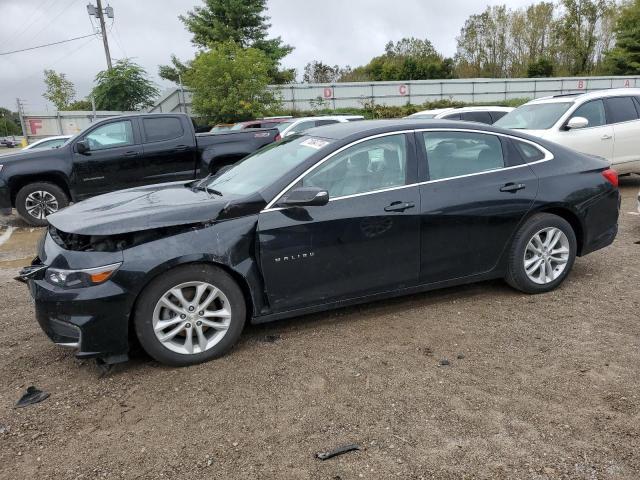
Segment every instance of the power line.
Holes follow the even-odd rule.
[[[66,43],[77,40],[81,39],[95,36],[97,34],[93,33],[92,34],[76,37],[69,39],[36,46],[23,49],[6,52],[0,52],[0,56],[2,56],[21,52],[33,50],[50,46],[55,45]]]
[[[31,16],[30,21],[16,34],[21,25],[19,23],[17,28],[7,37],[8,40],[2,43],[3,47],[15,42],[16,38],[23,34],[25,32],[32,26],[40,20],[46,19],[46,16],[42,18],[39,14],[40,10],[46,3],[51,2],[56,0],[43,0],[36,8]]]
[[[65,5],[61,11],[47,22],[43,27],[30,37],[32,38],[30,39],[34,39],[41,33],[50,26],[55,24],[55,21],[66,11],[74,4],[78,2],[80,0],[72,0],[67,4]]]

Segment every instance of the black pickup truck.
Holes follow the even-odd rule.
[[[0,157],[0,213],[9,214],[14,206],[21,217],[31,225],[41,226],[47,224],[46,216],[68,205],[71,201],[76,202],[95,195],[143,185],[201,178],[235,162],[277,139],[279,133],[277,129],[256,129],[217,134],[196,134],[191,119],[185,114],[134,114],[109,118],[95,123],[57,148],[46,150],[30,150]]]

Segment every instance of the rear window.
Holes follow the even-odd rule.
[[[184,132],[182,124],[178,118],[172,117],[163,117],[159,118],[144,118],[143,123],[147,142],[155,142],[169,140],[181,137],[183,136]]]
[[[617,123],[635,120],[638,119],[638,113],[634,104],[632,97],[616,97],[614,98],[608,98],[605,100],[607,108],[608,123]]]

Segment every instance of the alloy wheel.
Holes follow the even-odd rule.
[[[163,346],[174,352],[187,355],[199,354],[208,350],[221,341],[229,329],[231,322],[231,308],[228,298],[220,289],[209,283],[197,281],[178,284],[164,293],[155,306],[152,321],[154,333]]]
[[[58,211],[59,207],[58,202],[54,195],[49,192],[42,190],[38,190],[29,194],[26,198],[25,203],[25,207],[28,214],[37,219],[42,220],[47,216]]]
[[[569,241],[566,235],[561,229],[554,227],[547,227],[534,234],[526,246],[523,259],[525,272],[529,279],[534,283],[543,285],[554,281],[563,273],[569,260],[570,254],[570,246]]]

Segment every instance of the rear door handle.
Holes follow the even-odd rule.
[[[190,147],[186,145],[177,145],[174,150],[179,151],[186,150]]]
[[[501,187],[500,190],[502,192],[507,192],[514,193],[518,191],[526,188],[527,187],[523,184],[519,183],[518,184],[514,183],[508,183]]]
[[[605,134],[601,136],[602,141],[603,140],[607,140],[612,139],[612,136],[608,134]]]
[[[397,201],[392,203],[383,209],[387,212],[403,212],[408,209],[416,207],[414,203],[403,202]]]
[[[123,154],[124,157],[133,157],[138,156],[138,152],[136,151],[128,151]]]

